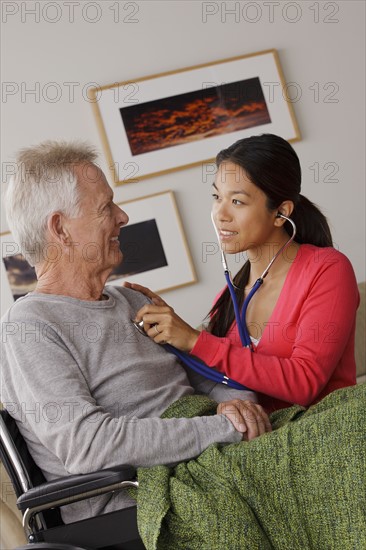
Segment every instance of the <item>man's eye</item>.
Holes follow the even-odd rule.
[[[212,198],[215,200],[217,200],[219,198],[217,194],[212,194]]]

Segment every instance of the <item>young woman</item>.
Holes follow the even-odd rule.
[[[297,227],[295,238],[276,259],[263,283],[250,302],[246,313],[246,323],[252,342],[252,349],[243,347],[240,340],[229,291],[226,287],[217,298],[211,310],[208,329],[200,332],[189,326],[158,296],[140,285],[127,285],[151,297],[153,304],[144,306],[137,314],[136,321],[143,320],[145,332],[157,343],[168,343],[199,358],[211,367],[257,392],[260,402],[268,412],[294,403],[309,406],[337,388],[354,384],[356,375],[354,352],[355,317],[359,298],[354,272],[348,259],[333,247],[330,229],[324,216],[317,207],[301,194],[301,169],[297,155],[290,144],[278,136],[267,134],[240,140],[218,154],[216,161],[218,169],[213,189],[213,218],[224,252],[229,253],[245,252],[248,259],[234,278],[237,298],[241,306],[255,282],[261,275],[273,257],[288,240],[293,228],[283,216],[291,218]]]

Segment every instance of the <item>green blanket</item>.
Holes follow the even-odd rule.
[[[290,550],[366,549],[366,384],[338,390],[307,410],[298,406],[278,411],[270,416],[274,431],[252,441],[223,446],[212,445],[196,459],[172,468],[161,466],[139,470],[138,511],[138,523],[141,536],[147,549],[186,550],[265,550],[269,549]],[[201,414],[215,413],[216,404],[204,397],[194,396],[178,400],[165,412],[164,417],[190,417]]]

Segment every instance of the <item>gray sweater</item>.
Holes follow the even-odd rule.
[[[167,406],[182,396],[195,393],[185,370],[173,355],[137,331],[130,321],[146,301],[144,296],[129,289],[108,286],[103,289],[108,301],[85,301],[63,296],[31,293],[15,302],[2,320],[2,337],[1,400],[15,419],[34,459],[49,480],[69,474],[84,473],[123,464],[136,466],[169,465],[195,457],[213,442],[227,443],[241,441],[241,436],[224,415],[187,419],[164,419],[158,418]],[[122,492],[113,497],[103,496],[65,507],[62,512],[66,522],[123,507],[130,503],[129,498]],[[196,377],[192,377],[197,388],[219,401],[227,400],[242,394]],[[244,391],[243,398],[248,398]]]

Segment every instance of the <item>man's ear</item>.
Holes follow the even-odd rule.
[[[67,229],[65,222],[65,218],[63,214],[59,212],[54,212],[49,216],[47,224],[48,230],[51,235],[53,240],[57,242],[62,246],[67,246],[71,244],[71,237]]]
[[[276,211],[276,215],[274,223],[277,227],[281,227],[285,222],[286,221],[283,217],[277,216],[277,214],[282,214],[283,216],[290,217],[294,209],[294,204],[293,202],[288,200],[289,201],[283,201],[277,209]]]

